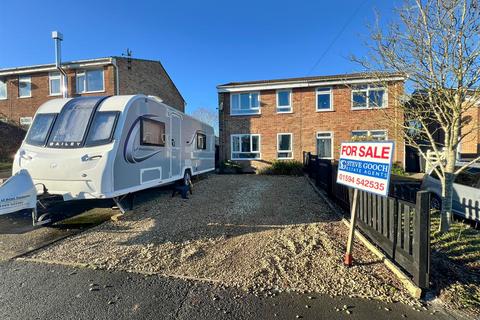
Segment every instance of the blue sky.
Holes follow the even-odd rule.
[[[163,1],[47,1],[6,1],[1,4],[0,35],[0,68],[54,62],[54,49],[50,34],[52,30],[59,30],[64,33],[63,60],[70,60],[119,55],[128,47],[132,50],[134,57],[161,61],[186,99],[188,112],[200,107],[216,110],[217,105],[216,85],[224,82],[343,73],[357,71],[359,67],[348,60],[351,54],[362,56],[366,51],[364,44],[368,34],[367,24],[375,20],[374,10],[378,11],[385,22],[392,19],[392,9],[397,1],[371,0],[319,1]],[[329,49],[314,69],[311,70],[328,47]]]

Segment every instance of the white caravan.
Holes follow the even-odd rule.
[[[165,104],[157,97],[138,95],[124,96],[67,98],[51,100],[43,104],[38,110],[24,141],[15,156],[13,167],[13,175],[24,168],[30,174],[39,194],[45,191],[52,195],[61,195],[64,200],[113,198],[118,204],[118,197],[141,190],[166,184],[182,179],[188,183],[191,176],[214,170],[215,140],[213,128]]]

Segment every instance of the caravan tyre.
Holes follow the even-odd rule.
[[[183,185],[187,186],[191,186],[192,184],[191,179],[191,175],[189,170],[186,170],[184,174],[183,181]]]

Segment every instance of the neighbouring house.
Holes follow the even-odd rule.
[[[457,149],[457,161],[464,162],[472,160],[480,156],[480,100],[474,102],[468,110],[464,111],[461,121],[464,126],[460,133],[466,135],[460,143]],[[427,169],[426,160],[422,158],[418,151],[415,147],[406,146],[406,160],[407,170],[411,172],[423,172]],[[428,130],[436,144],[438,149],[442,150],[445,137],[444,132],[438,122],[432,120],[428,125]],[[415,104],[422,102],[422,92],[415,92],[412,94],[412,98],[409,103],[409,108],[416,108]],[[430,141],[425,138],[422,140],[418,137],[416,143],[423,146],[422,149],[425,154],[432,149]],[[421,126],[415,119],[406,119],[410,127]],[[431,107],[425,97],[424,105]]]
[[[398,101],[392,97],[401,95],[404,89],[405,75],[396,73],[384,73],[383,79],[378,79],[376,75],[364,73],[241,82],[234,82],[218,85],[219,109],[220,161],[231,160],[243,166],[245,170],[256,170],[276,160],[292,159],[302,161],[304,151],[313,153],[324,159],[338,160],[340,143],[356,137],[369,136],[370,139],[395,141],[394,161],[403,165],[405,145],[401,128],[391,119],[398,119],[398,123],[403,123],[403,115],[395,105]],[[385,87],[379,83],[387,83]]]
[[[129,57],[108,57],[103,58],[83,60],[61,63],[67,74],[67,91],[69,97],[86,96],[98,96],[139,94],[154,95],[159,97],[167,104],[181,111],[185,111],[185,100],[160,62],[151,60],[137,59]],[[0,69],[0,119],[12,121],[25,125],[29,125],[37,109],[41,104],[50,99],[62,97],[60,74],[53,64],[39,65]]]

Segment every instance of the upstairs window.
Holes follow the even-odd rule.
[[[364,109],[383,108],[387,106],[386,97],[386,92],[385,88],[380,86],[366,85],[361,85],[363,86],[358,86],[352,90],[352,109]]]
[[[277,112],[280,113],[290,113],[292,112],[291,91],[292,90],[278,90],[277,93]]]
[[[61,81],[61,77],[60,72],[51,72],[49,75],[49,94],[52,96],[61,95],[61,87],[62,89]]]
[[[366,141],[371,140],[380,141],[387,140],[387,131],[385,130],[354,130],[356,131],[352,131],[352,140],[363,141],[368,140]]]
[[[260,114],[260,109],[259,92],[251,92],[248,93],[231,94],[231,115],[243,115]]]
[[[165,147],[166,136],[165,135],[165,123],[147,118],[142,118],[140,124],[140,145],[150,146]]]
[[[20,76],[19,79],[19,83],[18,90],[19,90],[18,94],[20,98],[24,98],[31,97],[31,77],[29,76]]]
[[[329,87],[326,88],[324,87],[320,88],[316,88],[316,110],[319,111],[329,111],[333,110],[332,95],[332,89]]]
[[[104,73],[103,69],[94,69],[90,70],[85,70],[77,72],[76,77],[76,89],[77,93],[101,92],[105,91],[104,90]]]
[[[231,135],[231,160],[239,160],[260,159],[260,135],[256,134],[238,134],[234,135]]]
[[[6,80],[2,79],[0,79],[0,100],[8,99],[7,98],[7,85]]]
[[[292,134],[290,133],[281,133],[277,135],[277,158],[280,159],[291,159],[293,158],[292,147]]]
[[[197,149],[202,150],[206,150],[206,135],[201,133],[197,133],[196,146]]]

